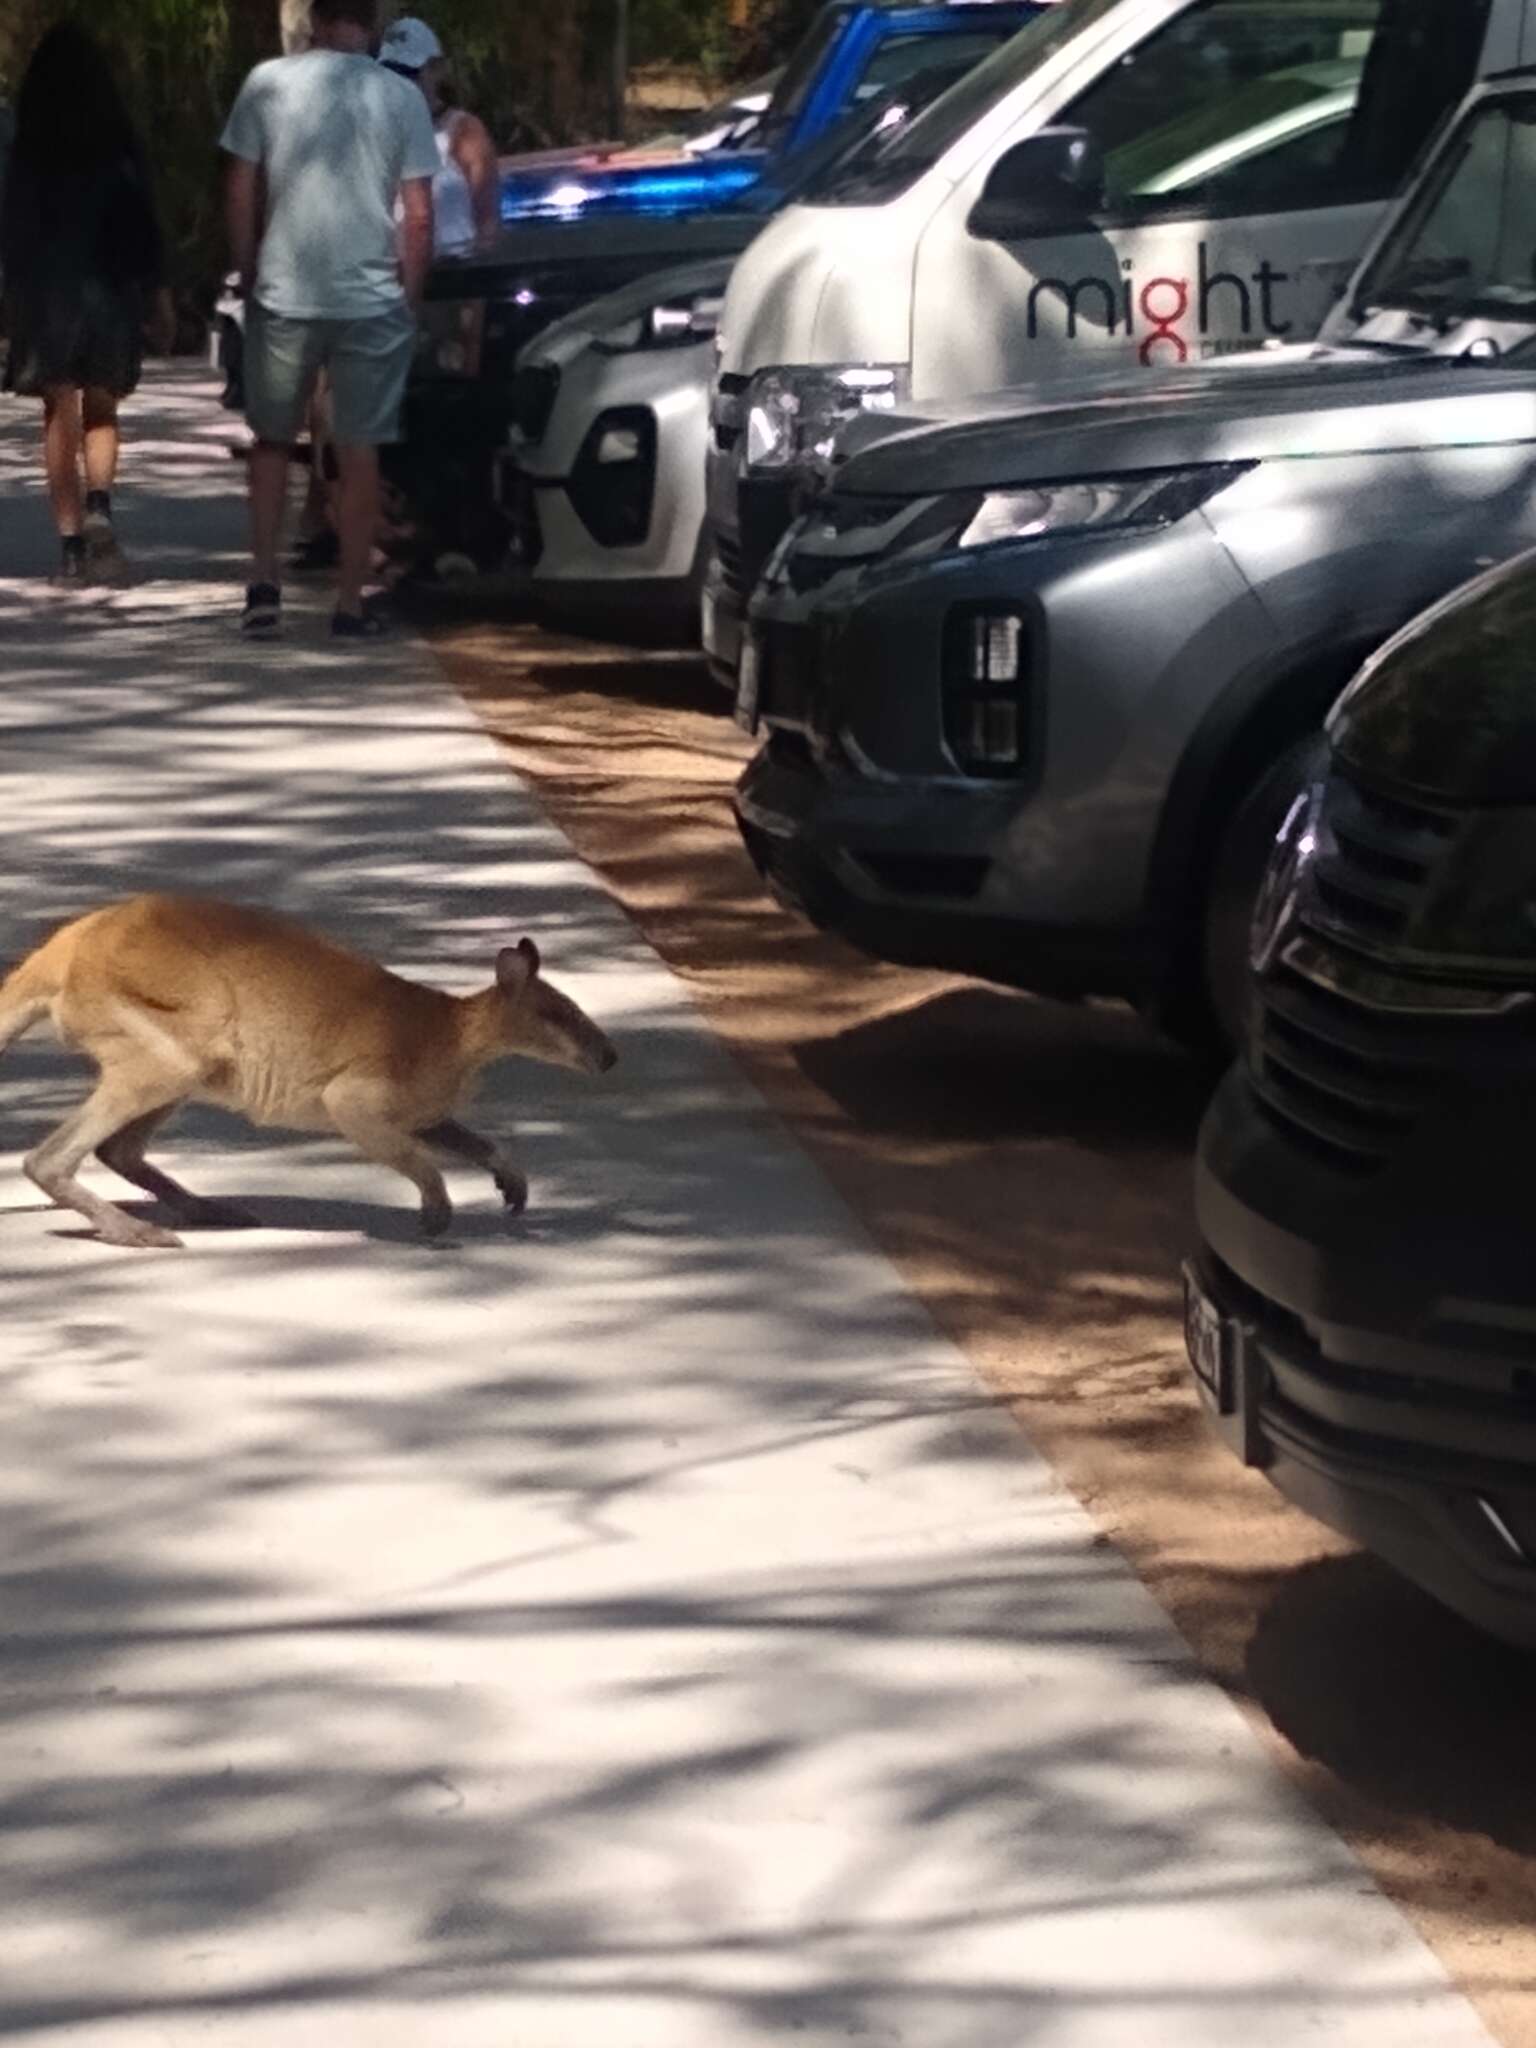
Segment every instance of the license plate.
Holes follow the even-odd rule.
[[[1254,1324],[1223,1311],[1205,1291],[1192,1265],[1183,1269],[1185,1339],[1190,1365],[1205,1407],[1219,1436],[1244,1464],[1260,1469],[1271,1463],[1272,1451],[1264,1432],[1264,1405],[1267,1370]]]
[[[757,731],[763,661],[761,644],[755,635],[749,632],[743,638],[740,651],[734,716],[736,724],[749,735]]]
[[[1230,1324],[1205,1294],[1195,1274],[1187,1265],[1184,1270],[1184,1313],[1186,1348],[1192,1369],[1205,1399],[1219,1417],[1233,1411],[1233,1399]]]

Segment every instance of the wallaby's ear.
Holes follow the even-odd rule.
[[[530,938],[524,937],[515,947],[503,948],[497,955],[495,966],[497,982],[504,992],[514,995],[523,993],[539,972],[540,958],[537,947]]]

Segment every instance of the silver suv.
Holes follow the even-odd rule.
[[[739,676],[738,717],[766,741],[741,782],[737,809],[747,845],[776,892],[879,957],[949,967],[1044,993],[1128,995],[1171,1027],[1238,1030],[1251,908],[1271,838],[1301,781],[1325,711],[1365,656],[1421,609],[1475,572],[1536,542],[1536,75],[1475,93],[1359,271],[1318,344],[1231,358],[1148,385],[1117,377],[1055,397],[1016,392],[936,410],[924,420],[866,417],[846,429],[831,489],[781,543],[752,607]]]

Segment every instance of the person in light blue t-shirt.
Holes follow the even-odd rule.
[[[432,255],[432,183],[440,155],[427,107],[419,90],[372,60],[374,0],[313,0],[311,50],[256,66],[241,89],[220,141],[229,158],[226,199],[233,258],[246,300],[246,411],[255,439],[250,468],[253,571],[241,623],[246,633],[275,635],[281,618],[278,558],[288,462],[320,370],[329,378],[338,470],[339,590],[331,631],[340,638],[367,637],[383,629],[379,616],[364,609],[363,594],[379,507],[378,446],[398,438],[400,408],[414,347],[415,313]]]

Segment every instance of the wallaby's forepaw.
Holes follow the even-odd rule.
[[[522,1214],[527,1207],[529,1192],[529,1186],[526,1176],[514,1168],[504,1167],[495,1174],[495,1185],[502,1196],[508,1215],[515,1216]]]
[[[140,1249],[183,1248],[183,1240],[173,1232],[161,1226],[131,1217],[124,1213],[119,1220],[109,1220],[99,1225],[98,1236],[103,1243],[123,1248]]]
[[[446,1199],[436,1200],[424,1200],[420,1216],[421,1228],[425,1237],[432,1240],[439,1239],[447,1233],[453,1221],[453,1211],[451,1203]]]

